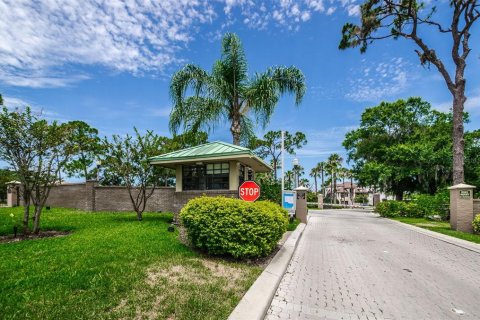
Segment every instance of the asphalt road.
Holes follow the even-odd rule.
[[[282,280],[268,313],[266,319],[434,319],[480,319],[480,254],[426,235],[370,213],[350,210],[326,210],[311,212],[311,217],[285,275]]]

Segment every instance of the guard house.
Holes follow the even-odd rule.
[[[176,173],[175,209],[179,210],[191,199],[202,195],[215,196],[238,197],[238,188],[240,184],[247,180],[253,180],[256,173],[271,172],[271,167],[253,153],[250,149],[243,147],[219,141],[217,141],[201,145],[165,154],[150,158],[150,164],[175,169]]]

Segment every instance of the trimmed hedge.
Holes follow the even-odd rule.
[[[271,253],[286,230],[288,223],[288,212],[276,204],[268,201],[261,201],[250,203],[237,199],[218,197],[199,197],[189,201],[180,213],[181,221],[186,229],[190,241],[193,246],[212,255],[227,255],[237,258],[249,258],[265,256]]]
[[[424,217],[425,214],[421,207],[414,203],[410,202],[410,203],[398,201],[383,201],[376,206],[375,210],[380,216],[385,217],[402,217],[419,218]]]
[[[472,223],[473,229],[475,233],[480,233],[480,214],[477,214],[474,219]]]

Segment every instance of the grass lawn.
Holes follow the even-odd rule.
[[[173,215],[152,213],[144,215],[144,221],[138,223],[134,213],[89,213],[68,209],[53,209],[42,214],[42,230],[55,230],[72,231],[68,236],[23,241],[12,243],[0,243],[0,319],[129,319],[226,319],[246,291],[261,272],[261,267],[203,257],[177,241],[178,232],[170,233],[166,230]],[[12,223],[9,214],[13,212],[20,221],[22,208],[0,208],[0,236],[12,233]]]
[[[287,231],[294,231],[296,228],[300,223],[301,222],[299,218],[295,218],[291,221],[289,221],[289,223],[287,227]]]
[[[392,218],[395,220],[412,225],[433,231],[454,237],[476,243],[480,243],[480,235],[467,233],[454,230],[451,229],[449,222],[432,221],[424,218],[409,218],[400,217],[396,218]]]

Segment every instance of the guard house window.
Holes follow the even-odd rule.
[[[229,189],[229,163],[216,163],[214,164],[199,165],[187,166],[183,166],[183,190],[208,190]]]
[[[206,164],[206,190],[225,189],[229,189],[229,163],[216,163],[214,164]]]
[[[245,167],[244,165],[240,165],[239,170],[239,184],[242,184],[245,180]]]
[[[183,190],[205,190],[205,166],[194,165],[192,166],[183,166]]]

